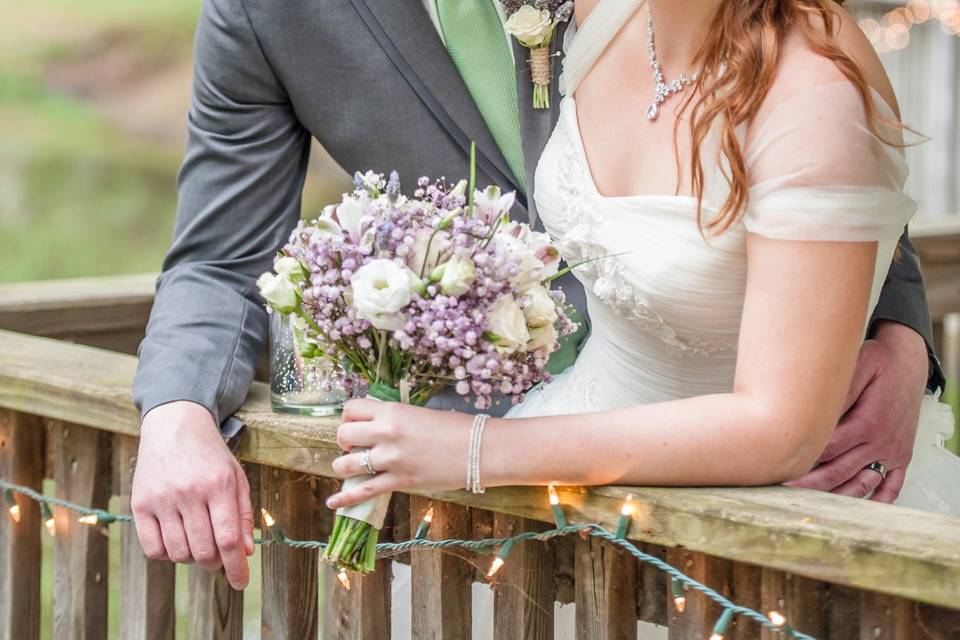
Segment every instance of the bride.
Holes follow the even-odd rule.
[[[353,505],[377,493],[410,488],[441,490],[464,488],[472,441],[481,457],[473,478],[481,486],[565,484],[735,486],[780,484],[801,477],[816,463],[842,413],[868,317],[875,306],[899,236],[916,207],[902,190],[906,175],[897,103],[877,58],[851,17],[824,0],[752,0],[749,21],[731,22],[719,33],[708,29],[726,0],[577,0],[577,31],[569,32],[562,84],[565,94],[557,124],[537,168],[535,199],[544,224],[569,263],[606,256],[576,270],[587,291],[592,334],[572,369],[533,392],[504,419],[488,419],[480,441],[471,437],[477,422],[471,415],[361,400],[348,404],[338,436],[342,447],[371,447],[369,461],[379,473],[353,490],[331,496],[330,507]],[[942,448],[954,425],[949,408],[930,395],[924,399],[914,457],[898,504],[960,516],[960,460]],[[359,453],[346,453],[333,466],[343,476],[364,474]]]

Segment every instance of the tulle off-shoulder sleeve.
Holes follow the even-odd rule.
[[[745,147],[751,183],[744,223],[748,231],[777,239],[819,241],[873,241],[899,236],[916,209],[915,202],[902,191],[907,171],[901,150],[884,142],[902,140],[901,130],[881,122],[877,131],[884,141],[870,131],[860,95],[850,82],[840,81],[818,85],[786,98],[751,128]],[[871,96],[880,116],[893,120],[894,115],[878,93]]]

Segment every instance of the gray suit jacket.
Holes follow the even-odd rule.
[[[165,259],[134,382],[134,398],[142,414],[165,402],[187,399],[207,407],[219,423],[243,403],[267,335],[267,316],[254,284],[298,220],[311,136],[316,138],[346,171],[396,169],[409,185],[420,175],[456,177],[467,175],[469,141],[478,143],[478,181],[521,191],[419,0],[204,0],[196,34],[193,97],[188,119],[189,135],[178,183],[179,201],[173,243]],[[876,315],[908,324],[931,341],[930,321],[916,255],[905,235],[902,242],[903,256],[889,276]],[[532,110],[527,51],[514,43],[527,183],[532,186],[535,165],[556,119],[556,110]],[[582,308],[583,292],[573,280],[562,285],[577,306]],[[527,194],[519,193],[516,217],[529,216]],[[560,101],[554,84],[554,106]]]

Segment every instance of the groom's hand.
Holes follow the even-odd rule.
[[[815,467],[803,477],[786,484],[861,498],[871,495],[872,499],[883,502],[893,502],[902,490],[907,465],[911,459],[918,422],[919,411],[928,375],[928,356],[923,338],[910,328],[895,322],[882,322],[873,339],[867,340],[862,347],[841,420]],[[875,460],[884,463],[888,472],[884,480],[878,472],[864,468]]]
[[[141,545],[147,557],[183,563],[196,563],[210,571],[223,566],[230,584],[237,590],[245,588],[249,580],[247,557],[253,553],[253,519],[249,485],[244,472],[223,441],[209,410],[193,402],[177,401],[158,406],[148,412],[142,422],[138,457],[132,487],[131,505]]]

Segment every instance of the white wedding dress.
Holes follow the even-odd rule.
[[[561,87],[564,94],[558,122],[537,166],[534,195],[541,220],[568,263],[607,256],[574,271],[586,289],[592,332],[575,363],[568,371],[528,394],[526,401],[506,414],[510,418],[595,412],[732,390],[747,270],[746,235],[750,232],[785,240],[879,242],[870,305],[871,314],[877,302],[901,232],[915,211],[915,204],[902,190],[907,171],[901,152],[879,141],[868,129],[859,92],[847,81],[812,86],[777,105],[748,141],[741,137],[752,180],[748,205],[739,222],[719,236],[704,240],[697,226],[695,199],[673,195],[603,196],[594,184],[579,131],[575,92],[577,85],[628,19],[642,6],[642,0],[605,0],[598,3],[582,26],[567,30]],[[955,425],[950,408],[930,395],[924,397],[913,460],[897,505],[960,516],[960,459],[943,448]],[[409,570],[398,565],[394,593],[394,631],[404,638],[409,629]],[[474,638],[492,638],[492,593],[485,585],[474,585]],[[705,183],[704,218],[726,198],[727,185],[719,162],[704,165]],[[557,638],[573,637],[574,606],[558,607],[555,627]],[[875,107],[886,117],[894,116],[882,98],[874,92]]]

